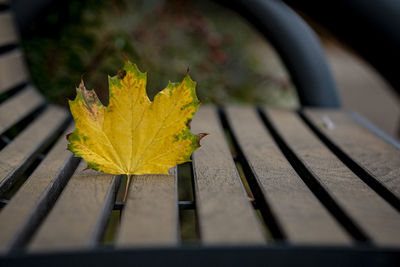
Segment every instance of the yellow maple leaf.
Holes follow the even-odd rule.
[[[115,77],[109,77],[109,103],[106,107],[100,102],[94,90],[88,90],[84,87],[83,80],[77,90],[77,97],[72,101],[68,101],[75,123],[75,129],[73,133],[67,136],[69,142],[68,149],[73,152],[75,156],[83,158],[90,168],[104,173],[133,175],[148,174],[168,174],[168,169],[179,164],[189,161],[192,152],[198,148],[202,134],[198,135],[190,133],[190,122],[200,104],[195,92],[196,83],[187,75],[180,83],[169,83],[167,87],[156,95],[152,103],[149,99],[146,92],[146,73],[140,72],[136,65],[126,61],[122,70]]]

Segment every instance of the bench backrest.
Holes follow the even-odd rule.
[[[11,11],[5,0],[0,1],[0,150],[0,165],[2,166],[0,172],[0,194],[3,195],[10,189],[17,180],[39,156],[49,143],[65,128],[65,124],[69,117],[67,112],[60,108],[47,105],[44,98],[30,82],[29,75],[27,70],[22,52],[19,45],[19,37],[16,29]]]
[[[4,134],[9,128],[43,106],[45,103],[44,99],[33,86],[29,83],[29,75],[24,60],[23,54],[19,46],[19,37],[14,23],[12,14],[9,8],[3,3],[6,1],[1,1],[0,4],[1,9],[0,14],[0,135]]]

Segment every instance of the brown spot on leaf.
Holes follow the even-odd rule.
[[[119,79],[123,79],[126,75],[126,71],[124,70],[119,70],[117,73]]]

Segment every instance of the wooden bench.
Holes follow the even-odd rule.
[[[121,202],[121,192],[125,186],[123,177],[82,170],[86,165],[66,150],[67,142],[65,137],[74,127],[67,110],[46,103],[29,80],[10,13],[0,12],[0,134],[1,138],[0,163],[0,266],[57,266],[86,265],[107,266],[122,264],[195,266],[216,265],[239,266],[247,265],[264,266],[304,265],[323,266],[349,265],[353,266],[400,265],[400,150],[397,142],[379,136],[377,132],[356,115],[339,109],[303,109],[299,111],[239,106],[218,107],[203,105],[192,122],[192,131],[209,133],[193,156],[192,163],[176,167],[170,176],[152,175],[134,176],[126,203]],[[182,218],[188,215],[193,219],[187,224],[196,229],[189,238],[183,233]]]

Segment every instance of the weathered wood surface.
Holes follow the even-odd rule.
[[[12,44],[18,42],[18,37],[14,24],[13,18],[11,12],[3,12],[5,13],[0,13],[0,46]]]
[[[5,102],[0,105],[0,134],[4,133],[7,129],[35,110],[35,109],[44,104],[44,99],[32,86],[28,86],[20,92],[13,96]]]
[[[44,159],[7,205],[0,211],[0,253],[4,253],[21,246],[30,236],[56,200],[60,192],[75,169],[79,160],[73,157],[72,153],[66,150],[67,142],[65,135],[73,131],[73,125],[62,134],[57,142]]]
[[[343,164],[312,132],[302,121],[297,114],[291,111],[264,109],[272,123],[284,140],[297,156],[331,195],[332,197],[351,219],[370,237],[372,241],[379,245],[400,246],[400,214],[370,188]]]
[[[8,145],[0,151],[0,194],[2,194],[13,185],[13,184],[19,177],[29,166],[37,156],[46,146],[50,142],[66,121],[68,114],[65,110],[58,107],[51,106],[44,111],[40,116],[25,129]]]
[[[177,245],[179,240],[178,235],[179,220],[177,198],[177,185],[176,168],[174,168],[170,175],[147,175],[133,176],[126,205],[123,210],[120,228],[116,241],[116,246],[120,247],[139,246],[170,246]]]
[[[281,227],[286,237],[290,243],[299,244],[311,243],[316,244],[344,244],[349,243],[351,239],[345,231],[321,204],[298,175],[281,152],[256,112],[255,108],[247,107],[228,107],[226,113],[235,137],[263,193],[263,195]]]
[[[31,252],[40,251],[74,250],[87,249],[95,247],[101,238],[115,199],[115,194],[120,177],[101,173],[91,170],[84,170],[87,165],[83,160],[72,177],[53,208],[40,227],[37,233],[34,237],[28,248]]]
[[[306,109],[304,112],[305,116],[311,120],[314,125],[338,147],[360,166],[374,177],[388,189],[400,200],[400,151],[372,133],[356,122],[348,113],[343,111],[312,109]],[[329,123],[330,127],[327,126]]]
[[[2,55],[0,55],[0,93],[5,92],[13,87],[18,85],[24,82],[27,82],[29,76],[26,70],[24,61],[23,56],[20,49],[15,49]]]
[[[194,175],[196,203],[200,235],[201,242],[205,244],[260,244],[265,242],[265,234],[255,212],[251,206],[237,171],[223,133],[215,108],[206,106],[199,109],[192,123],[192,132],[196,133],[203,132],[210,134],[201,140],[201,147],[193,153],[193,169]]]

